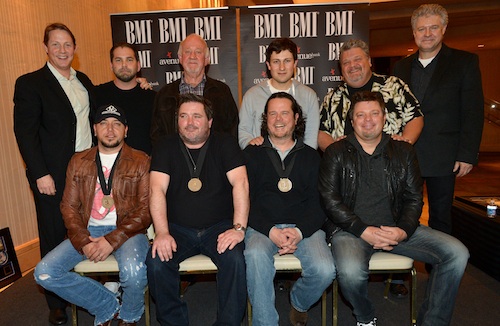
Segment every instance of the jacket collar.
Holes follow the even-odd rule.
[[[124,143],[121,152],[120,159],[131,160],[132,160],[132,151],[131,147]],[[93,146],[95,147],[90,148],[87,152],[83,157],[84,160],[95,161],[96,154],[97,152],[98,146]]]

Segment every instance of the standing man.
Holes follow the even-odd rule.
[[[156,316],[161,325],[173,325],[180,326],[189,324],[187,307],[180,297],[180,288],[179,263],[188,258],[197,254],[203,254],[211,258],[218,269],[217,284],[218,293],[217,318],[215,325],[240,325],[245,312],[246,304],[245,263],[243,253],[249,206],[248,180],[243,156],[235,138],[227,134],[211,132],[214,114],[209,101],[198,95],[192,94],[180,95],[178,108],[175,113],[178,121],[178,134],[161,138],[155,145],[153,150],[150,176],[151,192],[150,204],[156,235],[153,245],[147,258],[148,276],[151,293],[156,302]]]
[[[352,132],[352,128],[348,115],[351,108],[351,97],[356,92],[365,90],[379,92],[383,95],[387,112],[386,122],[383,132],[392,135],[394,139],[406,141],[413,144],[417,141],[424,123],[418,102],[407,85],[399,78],[392,76],[379,75],[371,72],[371,60],[367,43],[361,40],[349,40],[343,44],[340,50],[340,58],[339,62],[344,82],[326,95],[321,108],[318,141],[321,150],[325,151],[328,146],[335,141],[342,138]]]
[[[247,268],[247,282],[248,292],[253,311],[252,325],[279,325],[279,318],[274,301],[275,295],[273,281],[275,274],[273,254],[293,254],[299,259],[302,267],[301,277],[296,281],[290,293],[290,321],[293,326],[306,326],[309,308],[318,301],[324,291],[332,282],[336,274],[332,256],[325,239],[325,233],[321,228],[326,217],[321,207],[317,185],[320,157],[317,151],[303,143],[305,123],[300,106],[290,94],[283,92],[273,93],[266,104],[262,118],[263,146],[249,146],[245,149],[250,187],[250,203],[249,226],[245,239],[245,257]]]
[[[137,49],[133,45],[126,43],[118,43],[112,47],[110,51],[111,69],[116,77],[114,80],[96,87],[96,102],[98,107],[111,104],[119,107],[123,109],[128,117],[129,131],[126,139],[126,143],[133,148],[138,149],[150,154],[152,148],[150,136],[150,132],[153,108],[156,92],[149,89],[142,89],[140,85],[136,82],[136,77],[141,68]]]
[[[271,42],[266,51],[266,62],[267,72],[269,79],[261,82],[248,90],[244,95],[239,114],[239,119],[238,134],[240,147],[243,149],[249,145],[261,145],[264,140],[261,134],[261,122],[263,109],[270,95],[277,92],[285,92],[291,94],[303,109],[303,113],[306,120],[304,139],[304,143],[315,149],[317,148],[317,135],[319,123],[319,109],[318,98],[314,90],[304,85],[293,78],[295,74],[298,62],[298,51],[297,46],[294,42],[287,38],[281,38]]]
[[[203,38],[196,34],[190,34],[180,43],[178,53],[179,61],[184,71],[180,79],[164,86],[158,93],[155,100],[151,130],[151,136],[154,144],[162,135],[175,134],[177,121],[175,115],[178,104],[178,98],[180,94],[192,93],[202,96],[211,101],[213,108],[214,119],[212,129],[213,131],[230,133],[235,137],[237,136],[238,116],[238,109],[228,86],[222,82],[216,80],[206,76],[205,69],[210,60],[209,50],[207,44]]]
[[[48,56],[48,61],[43,68],[19,77],[16,82],[14,94],[14,130],[19,149],[26,166],[26,174],[35,200],[41,255],[43,257],[65,239],[66,231],[59,207],[64,190],[66,169],[73,154],[92,147],[92,135],[90,119],[92,104],[92,83],[86,75],[73,69],[71,65],[77,48],[74,35],[67,26],[60,23],[54,23],[47,26],[44,33],[44,49]],[[50,292],[44,292],[50,311],[49,320],[52,325],[61,325],[67,323],[66,302]]]
[[[328,217],[338,228],[333,234],[331,242],[340,287],[344,296],[352,306],[358,326],[375,326],[377,321],[373,305],[368,295],[369,259],[375,251],[387,251],[427,263],[433,266],[428,282],[426,294],[416,322],[420,325],[444,326],[450,324],[457,293],[469,257],[467,248],[458,240],[447,234],[418,224],[423,205],[422,196],[422,181],[415,152],[410,144],[392,139],[382,132],[385,122],[384,100],[379,92],[362,91],[353,95],[350,116],[354,132],[330,146],[323,155],[319,175],[319,188]]]
[[[421,104],[421,108],[425,115],[425,125],[419,140],[415,145],[422,175],[426,185],[429,207],[429,227],[451,234],[451,211],[456,177],[462,177],[469,173],[477,162],[483,127],[484,103],[478,57],[474,54],[450,48],[443,44],[443,38],[447,28],[448,16],[446,9],[437,4],[424,4],[414,11],[411,20],[415,43],[419,47],[419,51],[395,64],[394,73],[408,83]]]
[[[98,141],[98,146],[74,155],[69,164],[67,174],[67,183],[61,204],[61,209],[69,237],[43,258],[36,267],[35,276],[37,283],[68,301],[86,309],[95,317],[94,325],[110,325],[116,315],[119,319],[119,326],[136,325],[144,311],[144,293],[147,282],[145,259],[150,245],[145,233],[151,222],[149,211],[149,158],[145,153],[131,148],[124,143],[128,128],[125,113],[118,107],[112,105],[99,108],[94,120],[94,131]],[[71,270],[80,262],[86,259],[96,262],[105,261],[112,252],[115,256],[120,270],[120,282],[123,293],[120,301],[115,294],[93,279],[75,273]]]

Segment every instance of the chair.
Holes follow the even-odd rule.
[[[384,298],[388,299],[389,288],[393,273],[411,273],[410,305],[411,321],[411,325],[416,326],[416,305],[417,279],[416,270],[413,264],[413,259],[403,256],[386,252],[375,252],[372,256],[369,262],[369,268],[370,274],[374,274],[389,273],[390,275],[387,280],[384,292]],[[337,326],[338,322],[338,283],[336,278],[333,283],[333,326]]]
[[[300,273],[302,270],[301,265],[299,259],[292,254],[288,254],[284,255],[274,254],[274,265],[277,273]],[[326,290],[322,293],[321,304],[322,313],[321,317],[322,321],[322,326],[326,326]],[[248,299],[247,305],[248,325],[251,326],[252,324],[252,309],[250,301]]]
[[[83,276],[89,276],[108,275],[119,276],[119,269],[118,264],[113,254],[110,254],[106,260],[96,263],[93,262],[87,259],[79,263],[74,267],[73,271]],[[150,318],[150,301],[149,290],[146,286],[144,297],[145,307],[145,322],[146,326],[150,326],[151,323]],[[78,321],[77,308],[75,304],[72,304],[72,326],[78,326]],[[154,230],[152,224],[147,230],[147,234],[149,239],[154,238]]]

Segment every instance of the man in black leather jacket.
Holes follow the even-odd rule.
[[[429,288],[419,313],[419,325],[448,325],[451,321],[456,294],[469,256],[467,248],[458,240],[444,233],[419,224],[419,219],[422,209],[422,181],[415,152],[410,144],[393,140],[382,132],[385,121],[384,101],[380,93],[364,91],[354,94],[352,101],[352,110],[350,114],[354,131],[347,138],[332,144],[326,150],[320,167],[319,188],[328,218],[335,226],[331,239],[332,250],[337,267],[337,277],[343,294],[353,307],[353,312],[357,320],[357,325],[377,325],[374,308],[368,296],[368,263],[371,256],[375,251],[388,251],[422,261],[433,266],[429,279]]]

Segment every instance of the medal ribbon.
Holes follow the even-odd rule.
[[[97,151],[96,156],[97,173],[98,175],[101,188],[102,191],[105,196],[109,196],[111,194],[112,182],[113,175],[115,170],[116,164],[121,154],[121,148],[114,162],[109,175],[109,176],[107,184],[105,178],[102,168],[102,164],[100,158],[99,151]]]
[[[295,161],[296,155],[292,154],[293,156],[288,166],[285,167],[284,159],[282,162],[276,149],[272,148],[266,147],[266,151],[276,171],[280,178],[288,178],[292,170]]]
[[[180,138],[179,138],[181,150],[184,155],[185,159],[190,171],[191,178],[199,178],[204,161],[207,151],[210,138],[208,138],[204,145],[201,147],[199,155],[196,164],[195,163],[188,149]]]

